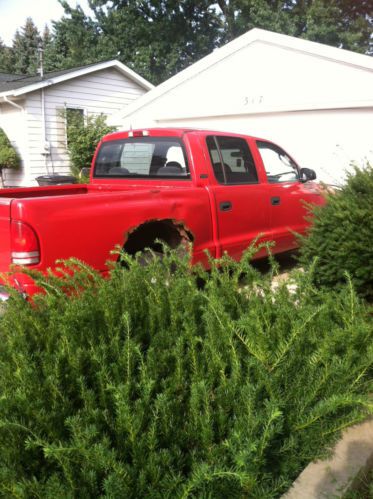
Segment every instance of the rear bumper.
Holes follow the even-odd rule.
[[[26,274],[19,272],[4,277],[2,281],[0,281],[0,303],[5,302],[12,296],[14,296],[14,290],[23,298],[27,300],[33,295],[42,291],[39,287],[36,286],[32,278]]]

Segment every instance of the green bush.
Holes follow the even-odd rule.
[[[313,223],[307,236],[301,240],[301,249],[300,262],[306,267],[317,257],[313,273],[315,281],[318,285],[325,285],[331,287],[337,286],[346,281],[346,271],[351,277],[354,285],[359,293],[369,298],[373,298],[373,167],[368,165],[366,169],[355,168],[353,174],[349,175],[345,186],[338,192],[328,196],[327,203],[325,207],[316,207],[313,211]]]
[[[91,166],[91,162],[96,148],[99,142],[103,136],[115,130],[115,128],[107,125],[105,115],[89,115],[85,121],[80,114],[69,113],[69,109],[66,112],[66,119],[68,126],[67,133],[68,151],[71,164],[70,168],[73,175],[79,178],[82,168]]]
[[[0,177],[1,185],[3,185],[3,169],[19,169],[21,165],[20,157],[15,149],[12,145],[4,131],[0,127]]]
[[[266,498],[279,497],[308,462],[325,454],[344,428],[363,419],[373,411],[367,395],[372,389],[373,319],[349,285],[336,292],[325,292],[313,288],[308,275],[296,276],[297,289],[289,290],[284,284],[273,292],[269,277],[261,277],[248,263],[250,255],[240,264],[224,259],[207,274],[199,268],[192,273],[186,260],[180,261],[172,254],[145,267],[137,261],[127,260],[124,268],[113,268],[110,279],[106,280],[87,267],[73,261],[65,265],[77,271],[63,282],[52,277],[38,278],[46,293],[30,305],[15,295],[1,322],[0,369],[0,496],[5,497],[45,497],[64,498],[85,497],[136,498],[239,497]]]

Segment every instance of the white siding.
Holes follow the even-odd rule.
[[[201,117],[244,114],[279,109],[290,110],[295,107],[318,109],[326,106],[330,108],[348,102],[360,103],[373,98],[373,72],[336,61],[327,60],[316,56],[274,46],[270,46],[262,42],[255,42],[200,72],[148,104],[133,115],[126,117],[136,119],[140,115],[149,115],[156,120],[171,118],[197,118]]]
[[[38,90],[26,95],[25,112],[23,116],[25,133],[24,140],[26,151],[22,155],[25,159],[26,175],[18,175],[15,179],[17,183],[25,185],[36,184],[35,177],[51,173],[69,174],[69,160],[66,148],[66,138],[65,121],[61,114],[66,107],[83,108],[86,115],[103,113],[109,116],[126,106],[145,93],[144,89],[115,69],[110,68],[69,80],[65,82],[48,87],[44,89],[45,112],[45,137],[50,146],[50,155],[42,154],[44,147],[44,138],[42,114],[42,91]]]

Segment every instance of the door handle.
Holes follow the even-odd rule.
[[[229,201],[225,201],[220,203],[220,210],[223,211],[230,211],[232,208],[232,203]]]
[[[281,198],[279,197],[271,197],[271,205],[275,206],[280,205],[281,201]]]

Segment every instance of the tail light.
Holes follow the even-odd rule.
[[[40,261],[40,251],[38,238],[34,230],[28,225],[20,221],[13,221],[11,223],[11,260],[13,264],[24,265],[29,265],[38,264]]]

